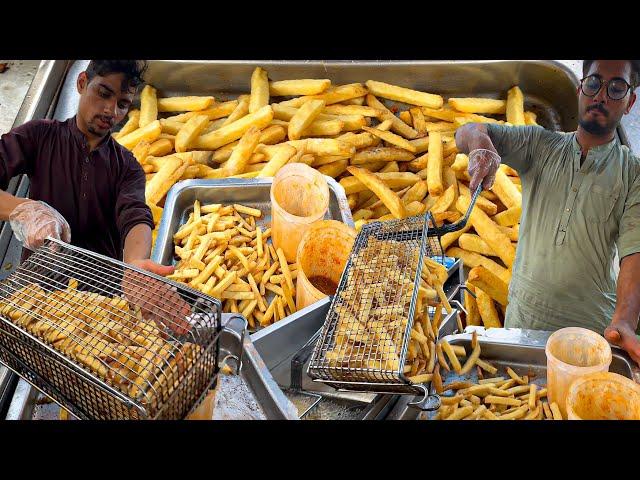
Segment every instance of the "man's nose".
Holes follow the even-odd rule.
[[[110,100],[105,103],[104,108],[104,114],[112,116],[116,115],[117,104],[117,100]]]
[[[601,88],[593,99],[594,103],[602,103],[606,104],[608,99],[607,94],[607,90],[608,86],[607,84],[603,84]]]

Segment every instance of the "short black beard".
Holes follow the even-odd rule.
[[[587,132],[592,135],[597,136],[604,136],[613,132],[616,128],[617,124],[611,125],[607,124],[603,126],[596,121],[579,120],[579,125]]]

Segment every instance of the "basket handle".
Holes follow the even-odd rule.
[[[482,186],[480,184],[473,194],[471,198],[470,204],[463,218],[454,224],[446,225],[440,228],[436,227],[436,231],[437,229],[441,235],[458,231],[465,227],[469,219],[471,213],[475,205],[476,201],[482,190]]]

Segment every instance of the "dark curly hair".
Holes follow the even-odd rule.
[[[123,87],[135,89],[144,82],[143,76],[146,71],[148,66],[146,61],[142,60],[91,60],[86,70],[88,80],[91,81],[96,75],[101,76],[105,76],[114,73],[124,73],[125,79]]]
[[[640,60],[628,60],[631,65],[631,75],[630,82],[632,89],[636,88],[639,84],[640,80]],[[586,76],[591,66],[595,60],[583,60],[583,76]]]

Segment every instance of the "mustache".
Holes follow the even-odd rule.
[[[110,117],[106,117],[99,115],[98,115],[93,118],[98,119],[106,123],[111,127],[114,125],[114,119]]]
[[[586,112],[588,112],[592,110],[597,110],[605,116],[609,116],[609,112],[599,103],[598,103],[587,107]]]

